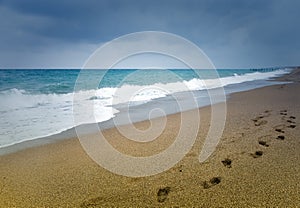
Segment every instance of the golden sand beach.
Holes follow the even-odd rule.
[[[201,123],[197,139],[191,151],[177,164],[172,168],[162,173],[152,176],[137,178],[132,178],[114,174],[96,164],[84,151],[77,138],[72,138],[50,144],[29,148],[13,153],[0,156],[0,207],[300,207],[300,201],[300,91],[300,74],[298,69],[291,74],[279,79],[283,81],[293,80],[293,83],[284,83],[244,92],[231,94],[227,102],[227,118],[224,132],[215,152],[203,164],[197,159],[210,124],[210,107],[200,108]],[[167,126],[161,136],[154,141],[140,144],[126,139],[114,128],[103,131],[107,139],[115,148],[124,153],[136,156],[143,156],[156,154],[167,147],[172,143],[180,125],[180,114],[167,115]],[[135,124],[138,129],[145,129],[149,127],[149,120]],[[199,111],[194,110],[183,113],[187,115],[193,115]],[[155,124],[161,118],[152,120]]]

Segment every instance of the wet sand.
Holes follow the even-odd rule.
[[[300,81],[299,71],[295,71],[292,76],[287,76],[281,80],[288,81],[292,79],[294,83],[271,86],[231,95],[227,102],[227,118],[224,132],[215,152],[203,163],[199,163],[198,156],[210,124],[210,107],[200,108],[201,123],[196,141],[191,151],[174,167],[162,173],[153,176],[138,178],[130,178],[114,174],[96,164],[84,151],[76,138],[68,139],[54,143],[22,150],[15,153],[0,156],[0,207],[267,207],[297,207],[300,203],[300,119]],[[159,138],[154,141],[141,144],[126,139],[115,128],[106,130],[103,133],[111,144],[121,152],[135,156],[144,156],[156,154],[172,144],[180,126],[180,114],[175,114],[167,117],[167,126]],[[150,124],[149,120],[135,124],[138,129],[147,129]],[[190,117],[198,111],[183,112]],[[160,122],[160,119],[154,119],[153,123]],[[90,135],[91,138],[98,135]]]

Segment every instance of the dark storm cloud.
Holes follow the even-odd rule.
[[[248,15],[247,13],[252,10],[256,10],[265,7],[262,2],[257,5],[254,0],[252,3],[241,3],[241,1],[177,1],[172,0],[155,3],[151,1],[117,1],[111,0],[103,1],[34,1],[8,1],[3,4],[24,15],[31,15],[52,20],[47,23],[47,27],[28,28],[34,33],[55,38],[64,38],[68,40],[79,39],[96,39],[98,42],[99,34],[109,39],[120,34],[124,34],[140,30],[155,29],[166,29],[172,32],[183,33],[188,35],[190,30],[209,29],[216,26],[216,24],[224,29],[231,29],[244,22]],[[202,31],[198,31],[199,36]]]
[[[1,35],[0,66],[37,67],[69,66],[80,67],[89,54],[100,44],[122,35],[133,32],[147,30],[158,30],[178,34],[194,42],[203,49],[218,67],[253,67],[281,65],[296,65],[300,59],[300,47],[298,23],[300,5],[299,1],[289,1],[273,0],[266,1],[254,0],[250,1],[234,0],[223,1],[219,0],[195,0],[185,1],[181,0],[151,1],[136,0],[124,1],[108,0],[72,1],[60,0],[46,1],[30,0],[24,1],[18,0],[0,1],[0,29]]]

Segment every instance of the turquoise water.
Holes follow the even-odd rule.
[[[95,87],[89,86],[89,83],[99,82],[98,88],[111,87],[117,87],[121,84],[136,85],[151,85],[157,83],[167,83],[181,81],[188,81],[194,78],[208,79],[209,78],[215,78],[214,73],[210,70],[199,70],[195,71],[187,69],[165,70],[147,70],[113,69],[108,71],[102,70],[85,70],[86,79],[90,81],[84,83],[86,89],[92,89]],[[75,83],[80,71],[81,70],[63,70],[59,69],[41,70],[36,69],[34,70],[0,70],[0,92],[13,89],[24,90],[29,93],[38,94],[64,94],[73,92]],[[253,71],[244,69],[218,69],[218,77],[228,77],[236,75],[242,75],[248,73],[253,73]],[[99,78],[103,78],[100,83]]]
[[[255,85],[256,81],[261,80],[265,80],[288,72],[288,69],[272,69],[256,72],[252,70],[238,69],[219,69],[216,75],[214,71],[208,70],[197,70],[195,71],[187,69],[165,70],[139,70],[117,69],[105,71],[103,70],[41,70],[37,69],[31,70],[0,70],[0,143],[0,147],[8,146],[17,143],[59,133],[80,124],[84,124],[107,121],[115,116],[121,110],[116,107],[117,105],[129,103],[140,107],[159,98],[159,105],[164,105],[164,98],[173,94],[186,91],[192,91],[199,92],[218,87],[230,87],[234,91],[241,89],[247,89],[247,85]],[[91,114],[87,113],[87,106],[94,108]],[[74,116],[80,121],[74,124]],[[199,106],[204,105],[199,102]],[[77,111],[72,111],[76,107]],[[126,97],[127,93],[131,96]]]

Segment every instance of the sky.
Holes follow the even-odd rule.
[[[157,1],[143,0],[87,0],[83,1],[75,0],[0,0],[0,68],[81,68],[89,56],[98,48],[105,43],[126,34],[143,31],[160,31],[177,34],[195,43],[211,60],[217,68],[255,68],[279,66],[300,66],[300,1],[296,0],[161,0]]]

